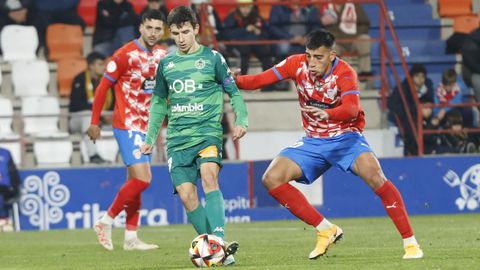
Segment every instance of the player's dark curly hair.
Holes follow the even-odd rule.
[[[141,23],[143,23],[148,20],[160,20],[163,22],[165,22],[165,18],[163,14],[163,13],[158,10],[150,10],[152,9],[148,10],[142,15],[141,19]]]
[[[198,21],[195,13],[191,8],[184,6],[178,6],[170,11],[167,18],[167,24],[170,28],[171,25],[176,25],[177,27],[181,27],[184,23],[189,22],[194,28],[198,23]]]
[[[307,34],[306,39],[306,47],[311,50],[314,50],[322,46],[331,49],[334,47],[335,43],[335,36],[329,32],[322,29],[316,29]]]

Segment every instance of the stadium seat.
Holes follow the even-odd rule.
[[[130,0],[129,2],[131,3],[136,14],[140,14],[146,6],[147,4],[147,0]]]
[[[76,76],[87,68],[87,64],[85,59],[62,59],[57,62],[57,73],[58,89],[60,97],[69,97],[72,89],[72,82]]]
[[[269,18],[270,18],[270,14],[272,6],[270,3],[275,2],[277,2],[277,0],[257,0],[257,3],[264,3],[258,5],[258,9],[261,17],[266,21],[268,22]]]
[[[468,16],[463,16],[455,17],[454,20],[454,32],[459,33],[463,33],[468,34],[474,30],[480,27],[480,16],[475,15],[472,15]]]
[[[440,0],[438,1],[439,11],[439,15],[442,17],[453,17],[472,14],[472,0]]]
[[[7,61],[26,60],[36,59],[36,52],[38,45],[38,36],[35,27],[31,26],[11,25],[6,25],[3,29],[0,35],[0,45],[2,49],[3,53],[3,60]]]
[[[175,7],[180,6],[191,6],[191,1],[189,0],[165,0],[165,4],[168,12]]]
[[[99,154],[101,158],[109,162],[114,163],[116,162],[119,149],[118,144],[113,135],[113,131],[107,131],[103,130],[100,139],[96,140],[95,144],[97,148]],[[80,147],[82,158],[84,162],[89,162],[89,158],[86,147],[85,142],[82,140]]]
[[[73,143],[69,140],[41,140],[33,142],[33,150],[35,159],[38,166],[51,166],[53,165],[57,167],[62,165],[69,166],[73,151]]]
[[[221,22],[225,22],[224,21],[229,14],[236,8],[236,6],[237,0],[212,0],[212,5],[218,16]],[[226,3],[231,3],[231,5],[225,4]]]
[[[14,116],[13,106],[11,100],[6,98],[0,97],[0,140],[18,140],[20,137],[20,135],[13,132],[12,127]]]
[[[95,26],[97,4],[99,0],[80,0],[78,4],[77,11],[78,15],[82,18],[86,26]]]
[[[0,140],[0,147],[4,148],[10,151],[11,154],[15,163],[18,165],[22,164],[22,145],[20,141],[4,141]]]
[[[47,35],[46,39],[48,51],[48,59],[52,61],[56,61],[62,59],[68,58],[73,59],[78,58],[82,58],[83,40],[83,33],[82,29],[80,25],[76,25],[62,24],[58,23],[49,25],[47,29]]]
[[[28,60],[26,61],[16,61],[12,63],[12,82],[14,89],[14,95],[19,97],[28,96],[34,96],[47,95],[47,88],[49,81],[50,77],[48,63],[43,60]]]
[[[47,96],[34,96],[32,97],[24,97],[22,100],[22,109],[21,109],[24,121],[24,132],[25,134],[43,138],[63,138],[68,136],[70,134],[60,131],[58,126],[60,114],[60,105],[57,97]]]

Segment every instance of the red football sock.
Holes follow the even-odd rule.
[[[300,219],[306,223],[315,227],[320,224],[324,217],[312,206],[301,192],[293,186],[287,183],[273,189],[269,190],[269,194],[277,200],[280,204],[286,208],[293,214]]]
[[[387,213],[395,225],[397,229],[403,238],[407,238],[413,236],[413,231],[411,227],[409,219],[402,197],[400,193],[396,188],[390,181],[386,181],[382,186],[375,191],[375,192],[381,199],[385,209]]]
[[[138,194],[134,201],[126,205],[125,209],[126,213],[126,228],[127,230],[136,231],[137,229],[139,217],[139,211],[141,207],[141,194],[142,193]]]
[[[149,185],[149,183],[140,180],[135,178],[132,178],[123,185],[120,189],[116,197],[113,202],[108,211],[108,215],[114,219],[125,207],[135,203],[137,196],[141,194]]]

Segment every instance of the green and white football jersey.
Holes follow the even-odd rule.
[[[177,149],[184,149],[199,144],[207,137],[213,137],[223,141],[223,132],[221,124],[221,118],[223,114],[225,92],[231,97],[241,97],[224,58],[220,53],[207,47],[201,45],[197,51],[191,54],[181,54],[177,52],[172,53],[162,59],[158,67],[154,96],[168,99],[167,112],[168,117],[167,140],[167,146],[168,150]],[[237,118],[237,125],[247,127],[247,116],[245,106],[242,98],[240,108],[236,108]]]

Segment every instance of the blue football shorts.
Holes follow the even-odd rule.
[[[334,166],[344,171],[353,173],[352,167],[357,157],[364,152],[373,152],[362,134],[357,132],[348,132],[335,137],[321,138],[316,138],[304,137],[293,145],[282,150],[278,155],[288,158],[297,164],[301,169],[303,174],[301,178],[295,180],[298,182],[308,184],[312,183],[331,167]]]
[[[114,128],[113,132],[119,146],[120,153],[123,161],[126,166],[130,166],[139,163],[150,163],[150,155],[145,155],[140,152],[140,147],[145,140],[146,134],[137,131],[125,130]]]

